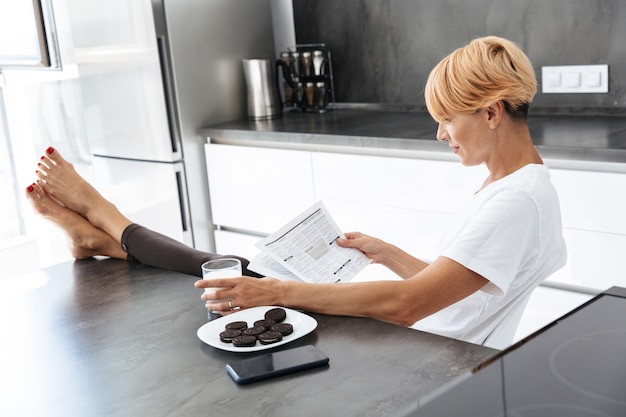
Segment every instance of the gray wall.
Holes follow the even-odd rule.
[[[626,0],[332,0],[293,0],[295,30],[297,43],[326,43],[332,54],[337,103],[375,103],[396,107],[424,109],[423,86],[430,70],[445,55],[478,36],[497,35],[513,40],[522,46],[533,62],[539,83],[541,83],[541,66],[603,64],[609,64],[609,94],[544,94],[539,91],[532,106],[534,112],[624,114],[626,110]]]

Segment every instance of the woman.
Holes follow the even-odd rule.
[[[437,140],[446,142],[465,166],[485,164],[490,173],[469,203],[454,219],[442,242],[440,254],[430,265],[390,244],[357,232],[346,234],[346,239],[338,239],[338,245],[359,249],[375,262],[385,265],[404,280],[330,284],[316,284],[245,277],[196,281],[196,288],[220,287],[219,292],[202,294],[208,309],[227,313],[231,310],[262,305],[277,305],[328,314],[367,317],[416,328],[480,344],[485,343],[498,324],[544,279],[563,265],[566,257],[557,195],[550,182],[549,174],[532,142],[527,124],[528,107],[536,92],[536,81],[530,60],[513,42],[497,37],[478,38],[443,59],[432,71],[426,84],[425,97],[429,112],[438,123]],[[54,149],[42,159],[37,182],[28,188],[28,195],[35,209],[64,228],[74,243],[74,255],[78,257],[97,255],[136,259],[143,263],[198,275],[201,262],[215,255],[196,251],[132,223],[75,173]],[[154,254],[166,253],[172,246],[176,252],[169,260]],[[212,300],[231,299],[228,303]]]

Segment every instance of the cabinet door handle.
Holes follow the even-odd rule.
[[[181,217],[181,224],[183,232],[187,232],[189,227],[188,222],[187,213],[186,206],[187,208],[186,199],[186,191],[184,182],[183,177],[183,173],[178,170],[175,172],[178,191],[179,206]]]
[[[159,56],[159,60],[164,91],[164,96],[166,108],[168,125],[169,128],[172,153],[179,153],[180,133],[178,118],[178,113],[176,103],[176,98],[169,57],[165,36],[157,36],[157,44]]]

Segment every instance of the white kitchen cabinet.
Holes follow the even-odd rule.
[[[360,231],[388,241],[425,260],[433,260],[442,233],[451,215],[481,184],[486,174],[484,167],[466,168],[457,163],[427,160],[303,151],[214,144],[206,144],[206,153],[213,222],[218,228],[215,234],[216,248],[219,253],[249,253],[259,235],[270,234],[316,201],[322,199],[343,232]],[[253,232],[250,240],[246,239],[246,231]]]
[[[552,181],[559,194],[562,212],[563,224],[566,228],[626,235],[626,174],[614,172],[600,172],[551,169],[551,175]]]
[[[356,230],[382,238],[425,260],[433,259],[441,235],[452,215],[480,186],[487,173],[485,166],[465,167],[457,162],[395,157],[212,144],[206,146],[208,172],[214,223],[220,227],[269,234],[316,201],[323,200],[341,229],[346,232]],[[567,265],[548,279],[549,283],[571,285],[601,291],[613,285],[626,285],[626,264],[621,259],[626,250],[626,192],[626,173],[579,171],[552,168],[551,175],[561,201],[564,230],[569,255]]]
[[[626,174],[615,172],[599,172],[551,169],[551,178],[559,195],[565,237],[568,249],[568,260],[566,266],[549,278],[550,282],[574,285],[601,291],[615,285],[626,286],[626,264],[623,260],[626,250]]]
[[[465,167],[457,162],[375,156],[323,153],[313,153],[312,157],[315,183],[315,190],[317,199],[348,201],[356,203],[379,205],[422,210],[426,212],[453,213],[475,192],[479,189],[487,174],[485,166]]]
[[[206,144],[205,149],[211,206],[213,223],[218,226],[268,234],[273,232],[315,202],[314,195],[310,152],[212,144]]]

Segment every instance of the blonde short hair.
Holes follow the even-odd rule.
[[[487,107],[499,101],[503,101],[506,111],[516,117],[526,119],[529,104],[537,91],[537,84],[533,68],[529,59],[519,46],[508,40],[498,37],[490,36],[475,39],[465,46],[456,50],[442,60],[431,72],[426,83],[425,92],[426,105],[431,116],[440,124],[454,114],[471,114],[482,108]]]

